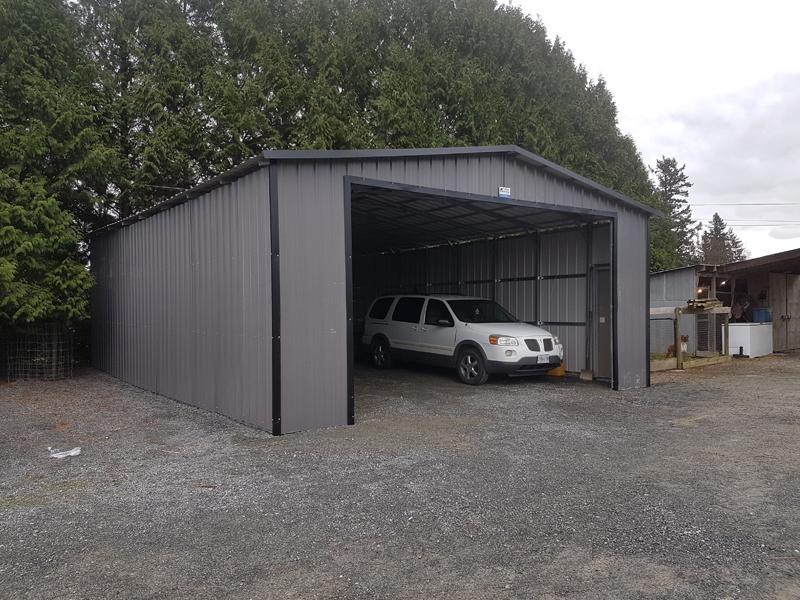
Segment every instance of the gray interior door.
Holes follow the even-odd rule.
[[[787,339],[786,350],[795,350],[800,349],[800,275],[794,274],[786,274],[786,293],[785,291],[787,311],[786,332]]]
[[[593,370],[596,378],[611,378],[612,374],[611,311],[611,284],[610,269],[603,269],[593,269],[592,274],[592,284],[593,288],[592,299],[593,309],[592,313],[593,331]]]
[[[787,311],[787,275],[780,273],[769,273],[769,289],[770,307],[772,312],[773,322],[773,350],[776,352],[782,352],[787,350],[787,332],[788,326]]]

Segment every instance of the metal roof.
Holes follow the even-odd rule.
[[[445,196],[362,185],[353,185],[351,201],[351,218],[354,254],[362,254],[409,250],[417,248],[456,244],[492,238],[508,237],[538,231],[574,227],[578,225],[604,220],[601,216],[590,217],[574,212],[562,212],[555,209],[487,201],[465,197],[455,199]]]
[[[746,260],[721,265],[720,269],[727,273],[732,273],[741,272],[764,268],[768,268],[777,272],[791,272],[800,273],[800,248]]]
[[[679,267],[652,272],[651,271],[650,275],[658,275],[668,273],[675,272],[688,269],[693,269],[699,271],[709,269],[714,269],[716,265],[698,263],[695,264]]]
[[[776,272],[791,272],[800,273],[800,248],[746,260],[716,265],[712,264],[697,264],[654,272],[650,275],[657,275],[687,269],[693,269],[699,272],[730,274],[767,268]]]
[[[511,155],[519,160],[556,177],[592,191],[603,197],[609,198],[623,205],[651,216],[660,216],[661,212],[653,208],[543,158],[516,145],[431,148],[327,150],[267,150],[235,167],[188,190],[181,192],[150,208],[92,231],[91,235],[131,224],[203,194],[213,189],[226,184],[256,169],[277,161],[306,161],[361,160],[382,158],[427,157],[490,154]]]

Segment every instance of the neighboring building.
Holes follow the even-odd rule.
[[[650,274],[651,307],[660,307],[684,305],[688,299],[716,297],[731,308],[731,324],[761,322],[771,318],[774,351],[779,352],[800,349],[800,249],[789,251],[723,265],[697,265]],[[670,333],[662,327],[656,327],[658,333],[651,334],[651,352],[671,343]],[[694,326],[693,316],[687,315],[682,318],[682,330],[691,331]],[[690,339],[690,353],[696,349],[696,340]]]
[[[568,371],[588,371],[618,389],[648,386],[648,220],[656,211],[515,146],[465,148],[319,151],[268,151],[233,170],[145,212],[94,232],[91,242],[91,263],[96,282],[92,299],[92,364],[136,386],[270,430],[276,434],[355,422],[353,367],[355,329],[369,300],[382,293],[457,293],[494,297],[522,319],[544,325],[564,341]]]

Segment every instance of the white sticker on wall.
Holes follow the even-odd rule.
[[[510,187],[500,186],[498,190],[498,193],[499,197],[504,198],[511,198],[511,189]]]

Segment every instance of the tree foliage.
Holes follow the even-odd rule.
[[[98,111],[107,125],[107,139],[120,163],[107,177],[111,185],[103,200],[109,216],[126,216],[232,166],[266,148],[414,147],[516,143],[636,198],[650,202],[652,186],[632,139],[620,134],[614,102],[603,80],[591,81],[560,40],[549,40],[544,25],[514,8],[484,0],[453,3],[439,0],[206,0],[78,0],[77,9],[88,52],[99,75]]]
[[[685,266],[698,262],[697,237],[700,225],[694,221],[688,201],[691,183],[685,172],[685,165],[679,165],[675,158],[661,157],[653,170],[656,180],[656,205],[665,216],[653,219],[651,226],[651,270],[656,271]]]
[[[703,263],[717,265],[744,260],[748,257],[741,241],[732,229],[728,227],[724,220],[715,212],[710,225],[702,234],[700,245]]]
[[[65,323],[77,321],[89,315],[86,293],[91,284],[91,277],[76,251],[80,237],[70,214],[60,207],[55,197],[46,192],[44,178],[34,177],[22,180],[0,170],[0,323],[27,323],[35,321],[55,321]]]
[[[107,171],[113,167],[99,134],[90,98],[95,79],[91,64],[86,61],[78,44],[78,27],[65,6],[56,0],[0,0],[0,179],[0,322],[15,323],[56,319],[66,321],[87,317],[86,295],[91,283],[80,252],[81,228],[93,222],[99,215],[95,205],[96,190],[103,187]]]
[[[88,230],[145,208],[237,164],[266,148],[350,148],[517,144],[643,202],[668,208],[669,218],[654,229],[654,266],[688,259],[687,231],[677,195],[657,193],[632,139],[619,131],[615,102],[603,79],[591,80],[561,40],[550,38],[543,23],[497,0],[83,0],[0,0],[0,170],[4,176],[3,221],[14,227],[16,239],[46,225],[37,218],[22,222],[17,207],[39,211],[59,225],[47,232],[62,239],[36,260],[86,261],[81,240]],[[76,276],[75,300],[64,314],[79,315],[88,279]],[[10,270],[4,253],[3,280],[21,284],[22,270]],[[16,319],[48,313],[15,309]],[[42,270],[32,269],[26,277],[41,277]],[[66,222],[81,235],[74,240]]]

